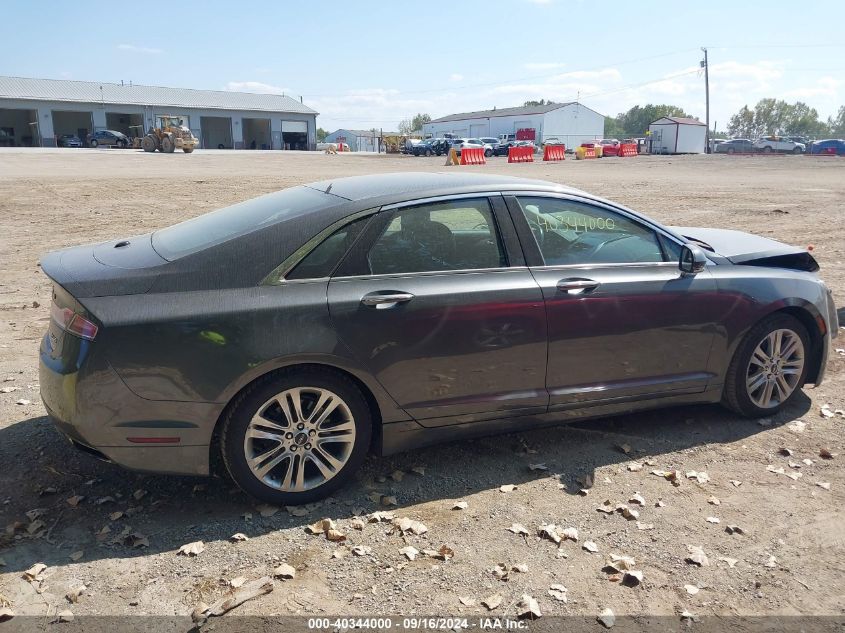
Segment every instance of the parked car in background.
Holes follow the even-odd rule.
[[[412,154],[414,156],[430,156],[434,153],[431,149],[431,145],[435,139],[425,139],[413,145],[408,153]]]
[[[399,153],[418,155],[415,151],[415,148],[425,142],[420,139],[406,139],[402,145]]]
[[[81,140],[78,136],[71,134],[65,134],[58,137],[57,142],[57,146],[62,147],[73,147],[80,148],[84,145]]]
[[[750,139],[737,138],[739,139],[731,139],[715,145],[714,149],[714,153],[725,153],[729,154],[740,153],[752,153],[756,151],[754,144]]]
[[[607,156],[618,156],[621,152],[621,144],[619,140],[615,139],[603,139],[598,142],[602,148],[602,157]]]
[[[461,155],[461,151],[464,147],[469,148],[484,148],[484,144],[478,138],[459,138],[457,139],[453,139],[450,143],[450,148],[456,150],[458,155]]]
[[[814,141],[807,150],[809,154],[818,155],[823,155],[827,154],[841,156],[845,156],[845,140],[841,139],[827,139],[825,140]]]
[[[764,153],[770,153],[775,152],[800,154],[804,152],[806,148],[804,144],[793,141],[785,137],[775,136],[765,136],[754,142],[754,148]]]
[[[130,139],[124,134],[118,131],[108,130],[101,130],[88,135],[87,141],[89,146],[93,148],[101,146],[105,146],[123,148],[128,148],[131,144]]]
[[[478,140],[483,144],[485,151],[485,156],[490,157],[494,155],[494,149],[499,142],[498,138],[488,137],[482,137]]]
[[[806,147],[804,148],[809,147],[810,141],[807,137],[803,136],[786,136],[785,138],[794,142],[802,144]]]
[[[537,153],[537,148],[532,141],[512,139],[503,143],[499,143],[494,149],[494,156],[507,156],[509,147],[524,147],[529,146],[533,148],[533,152]]]
[[[351,481],[369,452],[387,455],[438,442],[664,406],[719,402],[744,417],[772,419],[792,404],[805,409],[804,383],[820,385],[839,326],[831,292],[817,274],[818,264],[808,250],[736,230],[668,227],[611,201],[551,182],[463,172],[373,175],[333,179],[279,191],[142,235],[64,249],[41,256],[41,268],[53,286],[48,326],[40,345],[40,391],[47,413],[64,435],[83,451],[140,471],[208,476],[219,459],[242,490],[273,505],[312,503]],[[449,390],[432,386],[432,376],[448,376]]]

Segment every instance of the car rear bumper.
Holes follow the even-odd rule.
[[[220,404],[150,400],[142,399],[129,389],[106,361],[96,358],[95,344],[69,335],[60,343],[61,353],[55,354],[49,332],[41,342],[39,372],[41,395],[49,416],[64,435],[76,446],[98,457],[131,469],[149,472],[177,474],[204,475],[209,473],[209,447],[213,430],[222,408]]]

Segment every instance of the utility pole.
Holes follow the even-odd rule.
[[[704,53],[704,60],[700,61],[701,66],[704,70],[705,78],[706,108],[706,140],[705,153],[711,153],[710,142],[710,106],[709,83],[709,75],[708,52],[706,46],[701,49]]]

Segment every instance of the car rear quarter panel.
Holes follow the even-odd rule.
[[[216,291],[203,291],[89,299],[85,303],[104,325],[97,342],[119,376],[136,395],[149,400],[227,403],[247,384],[272,370],[298,363],[321,363],[347,371],[364,383],[377,399],[384,421],[407,418],[384,391],[359,368],[350,352],[336,337],[329,316],[326,298],[326,280]]]

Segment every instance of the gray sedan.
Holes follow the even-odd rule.
[[[78,448],[132,469],[206,475],[218,450],[234,480],[248,493],[277,505],[312,502],[348,482],[369,451],[384,455],[437,442],[684,403],[721,403],[745,417],[770,416],[789,405],[805,383],[820,383],[837,321],[833,300],[810,253],[763,237],[729,230],[667,227],[608,200],[552,183],[488,175],[394,174],[332,180],[296,187],[229,207],[149,234],[49,253],[41,266],[53,282],[52,319],[40,349],[40,386],[49,415]]]

